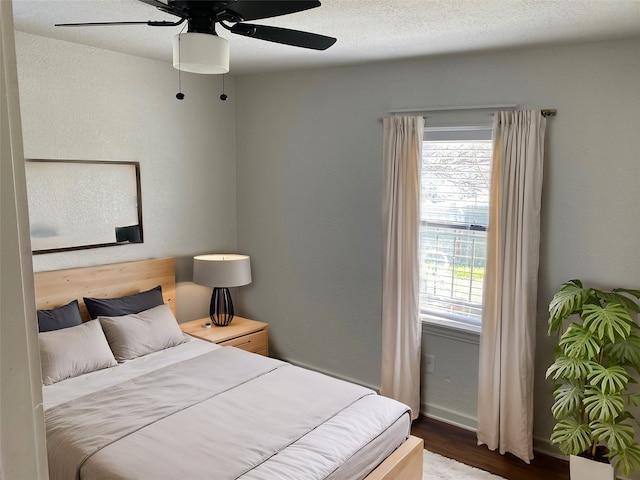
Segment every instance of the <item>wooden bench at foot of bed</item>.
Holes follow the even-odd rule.
[[[411,436],[401,445],[374,470],[363,480],[421,480],[423,468],[423,455],[424,441],[420,438]]]

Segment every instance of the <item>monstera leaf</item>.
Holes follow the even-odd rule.
[[[557,444],[560,451],[566,455],[577,455],[585,451],[591,446],[592,440],[592,434],[589,424],[582,424],[573,418],[560,420],[554,427],[550,440],[552,444]]]
[[[626,476],[635,471],[640,467],[640,445],[635,442],[633,444],[621,450],[611,452],[610,457],[612,465],[616,468],[622,468],[623,474]]]
[[[590,330],[577,323],[571,323],[564,334],[560,337],[559,345],[563,350],[566,356],[574,358],[593,358],[600,353],[601,348],[599,338]]]
[[[588,291],[583,289],[582,281],[578,280],[571,280],[563,285],[560,291],[555,294],[549,306],[549,311],[550,315],[549,322],[549,334],[558,330],[561,326],[563,320],[573,313],[579,311],[582,305],[589,295]]]
[[[622,340],[606,345],[604,349],[604,353],[611,361],[621,365],[630,365],[640,374],[640,336],[632,332],[626,340]]]
[[[610,449],[610,450],[619,451],[631,446],[634,442],[634,430],[633,426],[625,423],[613,423],[594,421],[591,425],[592,434],[601,440],[606,442]]]
[[[573,385],[560,385],[554,392],[554,397],[555,401],[552,407],[552,413],[557,420],[579,412],[582,406],[582,402],[584,397],[584,391],[581,386]]]
[[[585,304],[583,307],[583,314],[584,326],[598,335],[598,338],[611,342],[615,342],[619,339],[626,339],[630,335],[633,322],[627,309],[619,304],[607,304],[604,308],[596,304]]]
[[[546,373],[546,378],[552,378],[556,380],[561,379],[577,379],[586,378],[589,373],[591,372],[595,362],[578,358],[569,357],[562,355],[549,367]]]
[[[614,421],[624,410],[624,399],[619,393],[609,394],[605,394],[597,387],[590,386],[585,389],[585,393],[584,402],[585,412],[590,419],[598,420],[604,422]]]
[[[636,313],[640,313],[640,306],[633,300],[624,295],[623,295],[618,292],[623,292],[635,297],[636,299],[640,299],[640,290],[626,289],[622,288],[618,288],[613,290],[612,292],[606,292],[598,291],[598,295],[602,298],[608,303],[617,303],[623,305],[627,309]]]
[[[616,365],[607,367],[597,364],[592,366],[592,371],[587,377],[589,384],[598,388],[603,394],[609,394],[618,393],[625,389],[630,379],[629,375],[623,367]]]

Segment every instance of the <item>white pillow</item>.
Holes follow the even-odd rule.
[[[49,385],[68,378],[117,365],[116,361],[110,349],[99,322],[94,320],[80,325],[59,330],[38,333],[39,341],[42,375],[42,381],[44,385]]]
[[[111,349],[117,361],[121,362],[181,344],[187,340],[182,332],[168,303],[138,313],[113,317],[100,316],[99,319]]]

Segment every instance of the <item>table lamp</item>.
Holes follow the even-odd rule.
[[[197,284],[213,287],[209,313],[212,323],[218,326],[228,326],[234,316],[234,308],[229,288],[241,286],[251,283],[250,257],[245,255],[231,254],[209,254],[194,256],[193,282]]]

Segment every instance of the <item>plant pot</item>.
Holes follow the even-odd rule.
[[[570,458],[570,476],[571,480],[615,480],[615,472],[612,464],[600,462],[579,456],[571,455]]]

